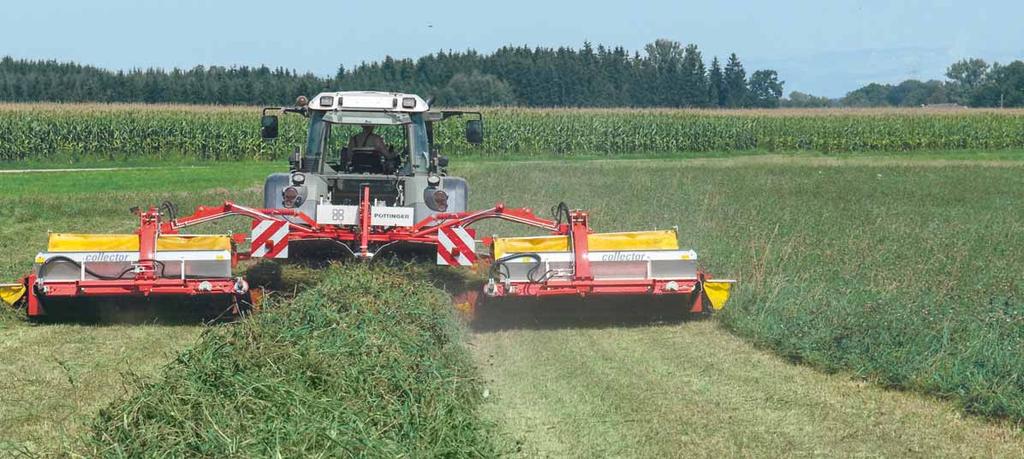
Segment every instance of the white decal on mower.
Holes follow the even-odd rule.
[[[358,225],[359,213],[359,207],[354,205],[344,205],[318,204],[316,208],[316,223],[343,226]],[[405,227],[414,226],[414,209],[405,207],[371,206],[371,225],[376,226],[393,227],[391,226]]]
[[[438,253],[437,262],[440,265],[463,266],[472,266],[477,260],[475,249],[475,242],[471,234],[463,226],[451,226],[442,228],[438,232],[438,240],[437,249]]]
[[[357,225],[358,206],[346,205],[318,204],[316,208],[316,224],[345,225]]]
[[[379,206],[375,207],[371,207],[371,225],[376,226],[391,226],[408,227],[414,225],[414,209],[403,207],[390,207]]]
[[[128,254],[122,253],[104,253],[98,252],[96,253],[90,253],[82,254],[82,261],[89,262],[122,262],[133,261],[133,259],[138,257],[132,257]]]
[[[650,260],[650,257],[646,254],[642,252],[611,252],[609,253],[601,253],[600,257],[600,261],[645,261]]]
[[[289,228],[287,222],[283,220],[263,220],[253,225],[251,236],[251,257],[276,258],[288,258],[288,238]]]

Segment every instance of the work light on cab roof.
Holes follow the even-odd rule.
[[[384,110],[415,113],[420,113],[428,110],[428,103],[418,96],[412,94],[377,92],[342,91],[340,92],[324,92],[316,95],[308,105],[311,110]]]

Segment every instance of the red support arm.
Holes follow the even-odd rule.
[[[304,213],[291,209],[255,209],[238,205],[227,200],[221,207],[211,207],[199,206],[193,214],[162,223],[160,227],[161,234],[177,234],[178,230],[183,228],[213,221],[232,216],[244,216],[258,221],[267,220],[283,220],[278,216],[287,216],[296,217],[309,226],[305,226],[288,221],[291,231],[309,232],[317,227],[316,221]]]
[[[362,197],[360,203],[359,227],[360,233],[360,253],[363,258],[369,258],[369,252],[368,248],[372,217],[370,202],[370,186],[364,186],[362,190]]]
[[[135,279],[140,280],[152,280],[156,279],[155,257],[157,236],[159,231],[159,213],[155,208],[151,208],[147,211],[139,213],[140,221],[140,226],[137,232],[139,239],[139,257]]]
[[[226,202],[221,206],[211,207],[199,206],[192,215],[177,218],[160,224],[160,231],[165,234],[177,234],[180,229],[213,221],[232,216],[243,216],[256,221],[273,220],[278,221],[285,220],[289,226],[290,240],[326,239],[344,242],[359,242],[356,248],[362,256],[368,257],[370,243],[387,243],[399,241],[433,244],[437,244],[437,234],[443,228],[454,226],[467,227],[479,221],[489,219],[499,219],[547,230],[555,234],[568,234],[571,225],[538,217],[529,208],[508,208],[500,203],[489,209],[471,212],[440,213],[429,216],[411,227],[376,228],[372,226],[369,189],[364,187],[360,203],[360,216],[358,228],[318,225],[314,219],[302,212],[292,209],[257,209]],[[281,217],[292,217],[302,223],[298,223]],[[245,235],[235,235],[241,238]]]
[[[570,235],[574,257],[574,280],[583,281],[588,281],[593,279],[589,258],[589,237],[588,214],[581,211],[573,211],[571,214],[571,230]]]

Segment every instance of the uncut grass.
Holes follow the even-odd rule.
[[[734,297],[720,318],[725,327],[789,358],[829,371],[846,371],[886,386],[920,391],[957,401],[968,412],[1022,422],[1024,413],[1024,285],[1019,278],[1024,256],[1024,166],[1012,163],[1000,165],[940,164],[888,161],[873,164],[785,159],[774,162],[722,161],[680,162],[664,161],[557,163],[463,164],[458,172],[477,185],[469,203],[474,209],[497,201],[543,209],[561,200],[590,211],[591,223],[599,232],[680,225],[681,244],[696,249],[709,272],[741,280]],[[501,225],[481,227],[481,234],[515,234],[518,230]]]
[[[423,282],[407,280],[394,269],[354,265],[328,268],[319,284],[302,292],[289,303],[276,304],[240,323],[208,330],[195,347],[183,353],[164,370],[161,381],[140,386],[135,396],[116,402],[102,412],[82,454],[108,457],[181,456],[251,457],[260,456],[316,457],[361,456],[385,457],[484,456],[496,454],[487,427],[477,413],[482,391],[446,295]]]

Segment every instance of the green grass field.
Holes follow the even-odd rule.
[[[0,320],[0,430],[0,452],[51,451],[63,444],[72,444],[100,409],[125,390],[124,373],[151,377],[179,351],[191,346],[202,329],[199,323],[134,325],[113,324],[100,326],[66,324],[31,326],[15,318],[15,314],[5,311]],[[0,206],[0,282],[10,282],[27,272],[36,253],[46,248],[47,231],[108,232],[129,232],[138,225],[128,208],[171,199],[188,207],[231,199],[252,202],[262,190],[258,185],[273,164],[249,164],[232,173],[220,168],[169,168],[156,171],[115,171],[15,174],[0,176],[0,190],[12,199],[11,204]]]
[[[1024,264],[1023,155],[1003,152],[997,160],[976,161],[938,152],[928,157],[825,158],[812,155],[668,160],[466,162],[454,167],[472,183],[471,208],[499,202],[545,209],[561,200],[589,211],[596,230],[644,229],[679,225],[681,243],[696,249],[711,272],[741,280],[728,309],[712,321],[632,327],[615,324],[544,327],[528,321],[493,330],[471,332],[470,348],[485,379],[484,412],[502,431],[502,443],[526,455],[719,455],[1018,456],[1023,455],[1024,375],[1024,306],[1019,271]],[[0,391],[0,446],[48,452],[77,440],[99,407],[125,393],[116,373],[128,369],[150,378],[174,352],[192,343],[201,327],[29,325],[7,318],[0,323],[0,381],[31,381],[34,388]],[[1,279],[11,279],[29,268],[33,255],[45,245],[45,230],[126,231],[136,224],[127,207],[173,199],[184,209],[229,199],[258,206],[262,176],[285,165],[264,163],[212,163],[206,168],[4,175],[0,191],[19,205],[0,207]],[[482,233],[517,234],[515,227],[488,224]],[[125,355],[125,364],[113,365],[108,355]],[[992,418],[964,416],[960,408]],[[61,402],[39,403],[51,393]]]
[[[724,328],[791,361],[803,362],[840,376],[822,387],[753,357],[749,343],[737,348],[705,323],[644,330],[526,330],[479,336],[478,353],[486,357],[486,372],[505,393],[496,413],[518,412],[516,431],[541,452],[572,452],[588,446],[612,456],[642,450],[653,456],[669,454],[678,444],[719,445],[724,453],[760,456],[792,451],[798,454],[904,455],[915,451],[927,455],[1015,455],[1021,446],[1019,433],[1006,449],[969,452],[958,448],[978,442],[949,431],[934,431],[924,426],[960,426],[960,416],[900,408],[925,402],[867,388],[848,394],[848,378],[938,395],[974,412],[1010,420],[1019,427],[1023,397],[1024,306],[1019,274],[1024,262],[1024,213],[1018,204],[1024,197],[1024,164],[1017,162],[968,162],[904,159],[847,159],[754,157],[734,159],[577,163],[509,165],[501,174],[488,175],[485,167],[466,171],[470,179],[490,181],[474,198],[476,207],[526,188],[523,199],[535,206],[562,199],[591,211],[592,224],[600,231],[679,224],[682,243],[695,247],[712,273],[740,278],[738,293],[719,319]],[[730,369],[691,363],[739,358]],[[674,422],[644,421],[651,411],[674,417]],[[647,434],[654,426],[670,439],[659,442]],[[845,397],[872,399],[860,406]]]

